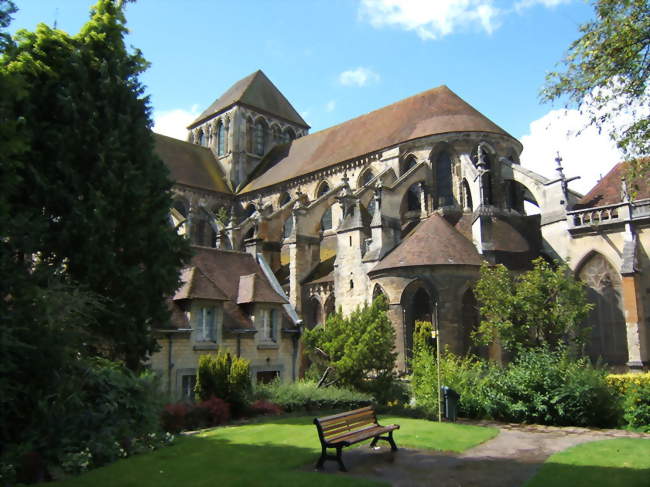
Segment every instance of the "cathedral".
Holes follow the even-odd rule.
[[[294,380],[301,375],[300,331],[320,324],[336,309],[346,314],[383,293],[389,304],[389,316],[395,328],[399,370],[407,370],[416,320],[436,321],[442,345],[457,353],[475,352],[499,361],[501,352],[496,345],[484,350],[473,349],[470,337],[479,320],[473,289],[482,262],[501,263],[513,271],[526,271],[535,257],[563,260],[588,287],[589,297],[596,305],[588,321],[593,330],[587,351],[616,368],[639,370],[649,365],[650,342],[649,319],[644,310],[650,295],[648,264],[650,193],[644,185],[631,192],[622,181],[623,165],[617,165],[585,197],[571,190],[558,156],[558,178],[550,180],[519,165],[522,144],[443,85],[310,135],[309,126],[261,70],[235,83],[189,126],[187,142],[156,134],[156,152],[168,167],[174,184],[171,217],[174,227],[189,238],[196,252],[189,267],[181,273],[182,286],[170,300],[173,327],[155,330],[162,349],[150,359],[172,395],[191,395],[199,354],[225,350],[250,360],[254,381]]]

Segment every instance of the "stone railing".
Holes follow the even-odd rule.
[[[634,201],[630,203],[624,202],[616,204],[578,210],[567,212],[567,217],[568,225],[570,230],[582,230],[609,225],[628,223],[634,220],[638,220],[650,218],[650,199],[643,199],[645,200]]]

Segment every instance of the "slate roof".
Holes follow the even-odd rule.
[[[334,282],[334,263],[337,255],[331,257],[320,262],[310,273],[302,282],[302,284],[313,284],[329,282]]]
[[[219,98],[212,103],[188,128],[189,130],[215,115],[226,110],[235,104],[246,105],[258,111],[273,115],[300,126],[309,128],[309,126],[277,88],[262,71],[259,70],[240,80],[233,85]]]
[[[580,209],[596,207],[619,203],[622,201],[622,179],[625,175],[627,164],[623,162],[617,164],[575,205],[573,209]],[[646,179],[641,178],[633,183],[636,194],[635,199],[639,199],[650,198],[650,188]],[[650,163],[650,158],[642,158],[641,161],[647,164]],[[629,188],[630,192],[634,188]]]
[[[239,283],[237,300],[237,304],[244,304],[257,302],[264,303],[270,303],[285,304],[289,301],[277,294],[271,287],[267,281],[254,273],[247,275],[243,275],[239,277]]]
[[[173,297],[175,304],[184,299],[198,298],[218,300],[223,301],[224,321],[224,330],[232,329],[253,328],[253,324],[248,316],[237,303],[240,295],[240,277],[245,277],[244,281],[254,282],[253,286],[245,285],[244,293],[253,298],[245,303],[256,302],[286,304],[287,300],[274,291],[252,254],[204,247],[192,247],[195,253],[191,261],[191,266],[185,269],[181,274],[183,282]],[[187,327],[186,318],[176,310],[172,310],[172,324],[178,328]]]
[[[480,256],[472,242],[455,229],[440,215],[433,214],[419,223],[410,236],[403,240],[372,269],[370,273],[394,268],[424,266],[447,265],[465,265],[480,266],[482,261]]]
[[[154,134],[155,152],[170,170],[170,179],[176,183],[221,193],[233,194],[218,166],[210,149],[159,134]]]
[[[446,86],[440,86],[397,102],[385,107],[319,132],[298,138],[282,150],[272,151],[261,164],[253,179],[242,189],[242,193],[254,191],[349,160],[414,139],[432,135],[457,132],[481,132],[494,133],[511,137],[506,132],[460,98]]]

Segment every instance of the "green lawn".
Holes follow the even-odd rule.
[[[650,439],[621,438],[619,439],[605,440],[578,445],[553,455],[547,460],[533,479],[527,483],[525,487],[583,487],[650,487]]]
[[[181,437],[171,446],[151,453],[138,455],[54,484],[67,487],[80,486],[158,486],[245,486],[249,485],[280,486],[375,486],[384,484],[338,475],[320,475],[303,467],[315,463],[320,453],[320,447],[312,417],[287,417],[269,419],[256,424],[218,428],[190,437]],[[398,447],[407,447],[462,451],[493,437],[499,432],[495,429],[462,425],[444,424],[407,418],[380,417],[381,424],[399,423],[402,428],[394,433]]]

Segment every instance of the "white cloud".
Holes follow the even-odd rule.
[[[588,119],[577,110],[562,110],[553,110],[530,124],[530,132],[520,138],[524,148],[521,158],[522,165],[551,179],[557,178],[555,157],[558,150],[563,160],[564,173],[567,177],[580,176],[580,179],[570,183],[570,188],[582,193],[588,192],[602,176],[606,175],[614,164],[623,160],[623,156],[609,136],[609,132],[604,130],[599,133],[598,129],[592,126],[587,127]]]
[[[361,18],[367,18],[371,25],[376,28],[388,26],[396,26],[409,31],[415,31],[419,37],[425,40],[434,40],[450,34],[459,29],[466,29],[473,26],[477,26],[489,34],[493,32],[499,27],[502,11],[494,5],[494,0],[362,0],[359,11]]]
[[[190,110],[178,109],[163,111],[154,111],[153,116],[154,123],[153,128],[154,132],[183,140],[187,140],[187,126],[196,119],[199,114],[198,105],[193,105]]]
[[[338,78],[340,83],[345,86],[355,86],[362,87],[368,84],[378,82],[380,78],[379,74],[366,67],[359,67],[353,70],[348,70],[341,73]]]
[[[336,106],[336,102],[335,100],[331,100],[327,102],[325,106],[325,111],[328,112],[332,112],[335,110]]]

